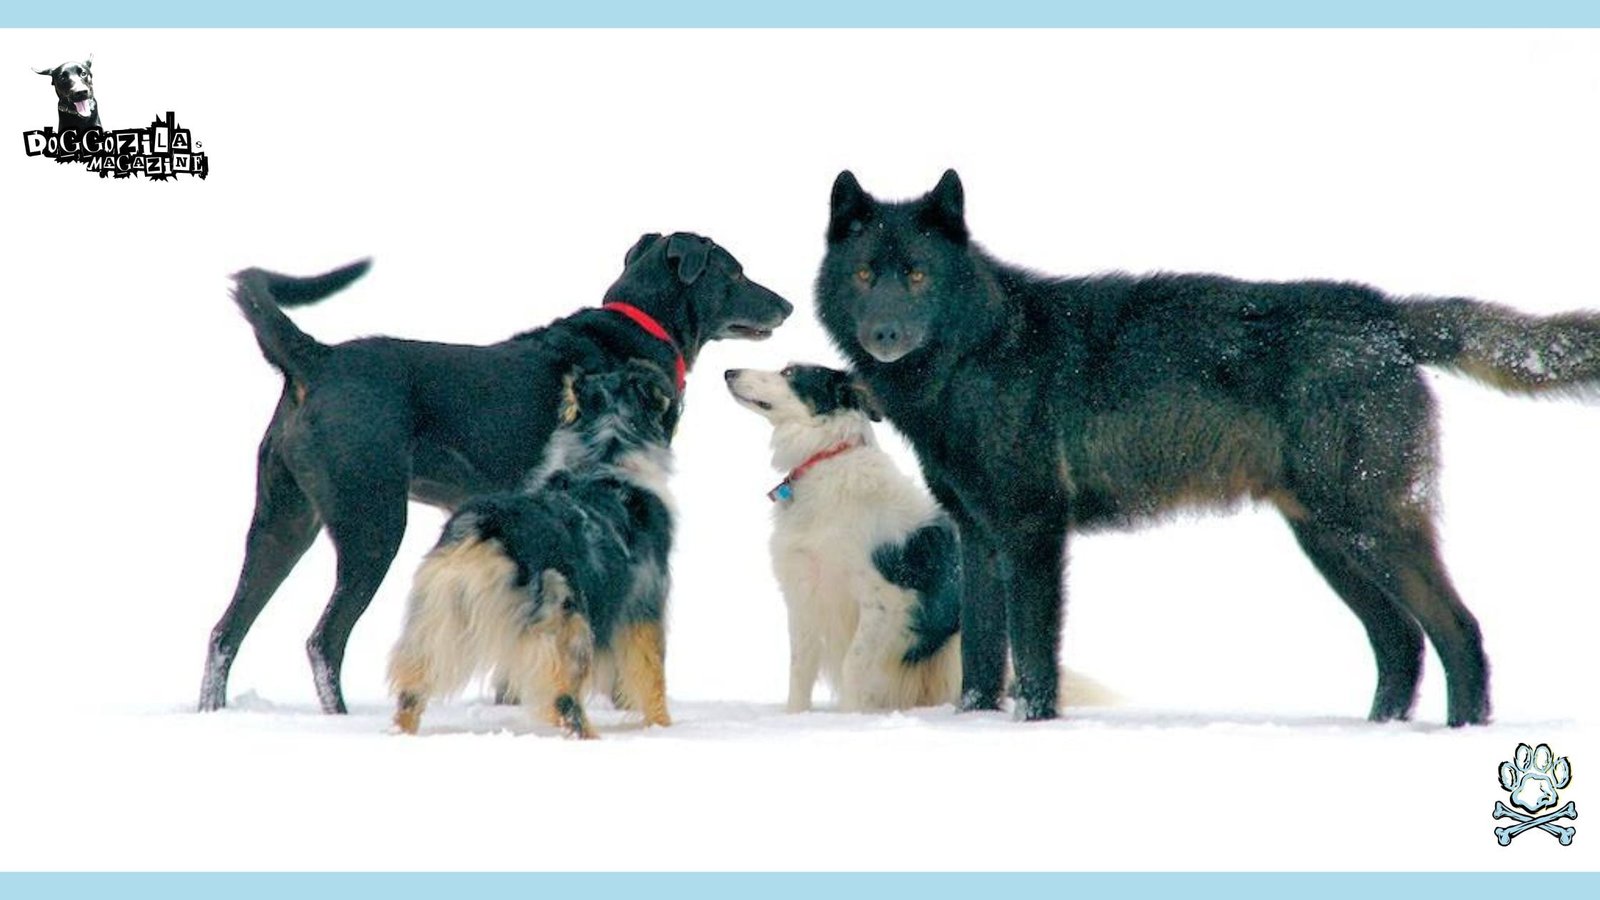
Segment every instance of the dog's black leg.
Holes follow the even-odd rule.
[[[320,527],[310,501],[283,464],[275,448],[275,431],[270,429],[258,453],[257,492],[256,505],[247,538],[244,562],[232,600],[212,631],[198,707],[200,711],[213,711],[226,706],[229,671],[242,641],[267,602],[311,544]]]
[[[1403,720],[1409,718],[1414,702],[1423,660],[1424,647],[1422,630],[1411,614],[1402,609],[1380,582],[1356,565],[1344,549],[1351,542],[1348,534],[1291,518],[1290,525],[1300,545],[1329,584],[1363,624],[1375,656],[1378,678],[1369,717],[1373,721]]]
[[[399,547],[406,524],[406,495],[402,486],[397,494],[385,498],[373,497],[364,517],[353,521],[328,521],[328,529],[336,548],[338,561],[336,585],[330,600],[307,643],[307,652],[312,667],[320,703],[325,713],[346,713],[340,681],[343,658],[350,634],[380,585]]]
[[[381,584],[404,536],[411,468],[410,448],[413,422],[390,398],[365,387],[350,387],[313,396],[300,411],[284,447],[285,459],[322,519],[337,553],[335,590],[306,644],[320,704],[325,713],[346,713],[339,677],[349,635]]]
[[[1007,583],[1008,595],[1006,610],[1017,681],[1017,717],[1029,721],[1052,719],[1057,716],[1058,660],[1061,623],[1065,528],[1025,519],[1007,527],[1000,537],[1002,574]]]

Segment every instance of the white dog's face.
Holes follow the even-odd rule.
[[[818,424],[837,415],[864,416],[872,421],[881,421],[882,413],[864,385],[849,373],[821,366],[794,363],[777,372],[762,370],[727,370],[725,376],[730,392],[740,404],[760,414],[775,426],[790,424]]]
[[[774,425],[805,422],[818,415],[793,389],[790,380],[795,367],[791,366],[781,371],[746,369],[729,370],[724,373],[729,392],[739,404],[761,415]]]

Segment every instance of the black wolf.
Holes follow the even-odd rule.
[[[63,132],[70,130],[79,131],[97,130],[101,128],[98,103],[93,94],[92,55],[81,63],[67,62],[50,69],[34,69],[36,73],[51,77],[54,89],[58,99],[58,131]]]
[[[515,489],[540,463],[557,421],[557,402],[563,377],[577,367],[595,375],[641,359],[681,378],[706,343],[725,338],[765,338],[793,311],[788,301],[745,277],[737,259],[707,238],[680,233],[644,235],[626,254],[624,271],[606,292],[606,303],[490,346],[466,346],[375,337],[326,346],[300,331],[279,308],[313,303],[346,286],[367,270],[365,261],[313,278],[295,278],[254,269],[237,274],[234,298],[253,328],[266,359],[284,374],[284,389],[259,448],[256,507],[247,538],[244,564],[232,601],[212,632],[199,706],[204,711],[224,707],[229,667],[255,618],[322,528],[327,527],[337,554],[337,586],[307,645],[322,709],[333,714],[346,711],[338,677],[349,634],[383,579],[404,534],[408,498],[452,511],[471,495]]]
[[[1482,723],[1489,717],[1488,668],[1477,623],[1457,594],[1438,555],[1431,502],[1437,454],[1433,402],[1418,367],[1440,365],[1517,394],[1545,394],[1600,389],[1600,313],[1536,317],[1470,299],[1392,298],[1364,285],[1332,282],[1250,283],[1209,274],[1048,278],[999,262],[969,240],[960,178],[950,170],[929,194],[910,202],[880,203],[846,171],[834,182],[826,253],[816,285],[820,320],[915,448],[930,487],[958,523],[963,549],[963,706],[982,710],[999,705],[1008,640],[1018,679],[1018,716],[1033,720],[1055,715],[1065,536],[1072,531],[1134,525],[1181,505],[1266,500],[1282,511],[1305,553],[1366,627],[1379,670],[1371,719],[1407,718],[1413,705],[1426,633],[1447,670],[1449,724]]]
[[[396,726],[414,734],[429,700],[458,691],[476,674],[494,673],[512,696],[577,737],[594,737],[582,703],[597,675],[621,706],[641,712],[647,725],[670,725],[665,688],[665,621],[673,518],[667,483],[671,467],[670,436],[678,414],[676,391],[659,369],[634,361],[619,371],[568,377],[560,420],[541,470],[520,491],[476,497],[458,510],[417,572],[402,634],[390,658],[390,684],[397,701]]]

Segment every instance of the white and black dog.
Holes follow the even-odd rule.
[[[788,710],[810,710],[814,685],[820,673],[845,710],[898,709],[955,702],[959,688],[959,548],[954,528],[926,493],[900,471],[876,443],[871,423],[880,416],[849,374],[818,366],[792,365],[780,371],[730,370],[725,374],[729,390],[740,404],[759,413],[773,425],[773,465],[790,475],[768,495],[775,502],[771,560],[787,605],[791,654]]]
[[[671,466],[669,443],[680,409],[674,385],[654,365],[631,361],[621,371],[568,377],[558,426],[543,463],[522,492],[485,495],[467,502],[446,524],[441,539],[417,571],[401,638],[391,654],[389,676],[397,707],[395,725],[414,734],[427,701],[457,692],[476,676],[493,673],[503,690],[575,737],[594,737],[581,702],[591,688],[606,690],[619,706],[642,713],[646,724],[668,726],[664,671],[666,607],[673,515],[667,484]]]
[[[789,475],[768,495],[775,505],[771,560],[787,606],[791,652],[788,709],[795,712],[811,709],[813,689],[819,675],[832,686],[842,709],[850,710],[902,709],[956,702],[961,684],[959,621],[962,577],[959,536],[951,520],[919,484],[899,470],[876,441],[872,423],[882,417],[863,383],[845,372],[815,365],[793,364],[780,371],[730,370],[724,374],[732,397],[772,423],[773,466]],[[1067,701],[1078,706],[1110,704],[1116,696],[1091,679],[1064,671]]]
[[[69,130],[84,131],[101,129],[98,105],[93,93],[92,55],[80,63],[68,62],[49,69],[34,69],[36,73],[50,77],[58,99],[58,130],[64,132]]]

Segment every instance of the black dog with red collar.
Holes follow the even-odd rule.
[[[618,370],[634,360],[649,361],[670,377],[687,372],[706,343],[725,338],[764,339],[792,313],[791,303],[744,276],[740,263],[723,248],[698,234],[645,235],[627,252],[623,274],[605,293],[606,308],[588,308],[495,345],[467,346],[374,337],[326,346],[298,329],[280,309],[314,303],[350,284],[368,269],[366,260],[320,276],[299,279],[252,268],[237,275],[234,296],[268,361],[285,375],[284,388],[259,451],[256,510],[248,533],[244,564],[233,599],[212,633],[199,708],[210,711],[225,706],[228,669],[255,618],[322,528],[327,527],[338,554],[336,588],[307,645],[323,711],[345,712],[339,673],[348,636],[386,574],[404,533],[408,498],[452,511],[474,495],[515,489],[540,464],[556,424],[563,377],[576,369],[592,374]]]

